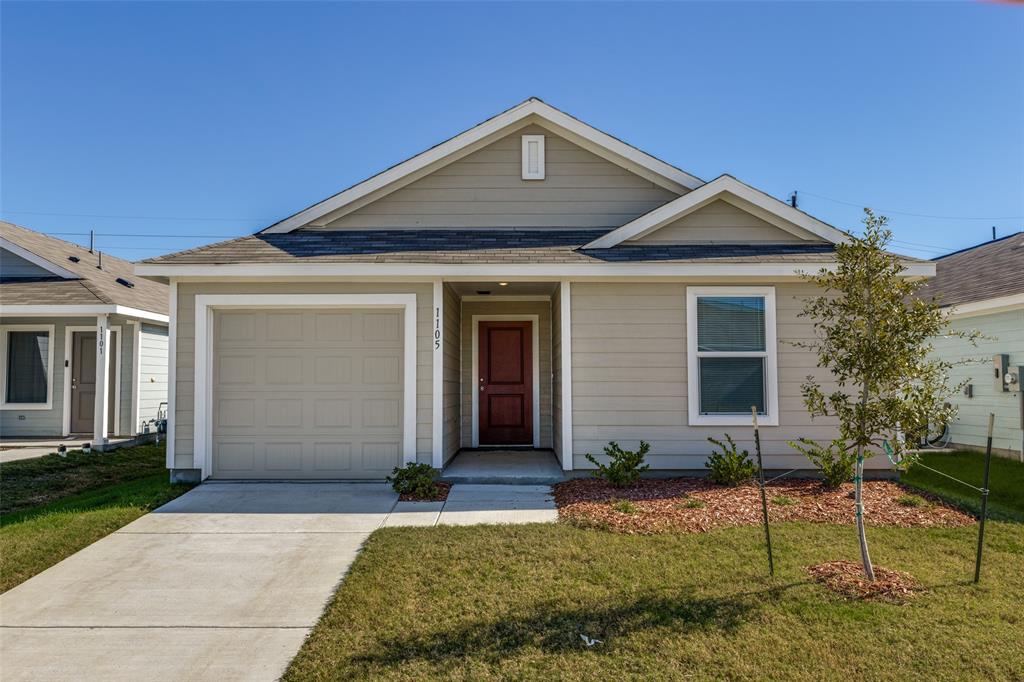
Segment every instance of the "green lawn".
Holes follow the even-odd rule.
[[[1017,460],[993,456],[990,474],[989,518],[1020,521],[1024,522],[1024,465]],[[913,466],[901,476],[901,481],[911,486],[932,492],[976,514],[980,513],[980,493],[919,466]],[[920,461],[926,465],[979,487],[983,480],[984,454],[970,451],[951,453],[925,453]]]
[[[0,495],[3,499],[3,513],[0,517],[0,593],[7,590],[188,490],[188,486],[170,486],[165,468],[163,447],[151,445],[96,455],[71,455],[66,459],[54,456],[8,463],[0,467]]]
[[[82,454],[81,450],[69,452],[66,458],[55,454],[33,459],[15,461],[0,465],[0,515],[35,507],[93,488],[130,481],[146,476],[160,473],[167,474],[164,445],[149,444],[102,453]]]
[[[708,534],[629,536],[558,525],[453,527],[384,529],[373,534],[328,609],[285,675],[285,680],[386,679],[831,679],[841,672],[860,679],[1021,680],[1024,585],[1024,524],[991,523],[982,585],[971,585],[976,529],[868,529],[876,563],[908,571],[929,589],[907,605],[845,602],[808,580],[804,567],[821,561],[858,558],[853,527],[789,523],[773,527],[777,576],[767,577],[761,528],[729,528]],[[580,635],[605,641],[587,649]]]

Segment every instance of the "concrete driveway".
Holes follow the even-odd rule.
[[[454,486],[448,503],[401,503],[386,484],[207,483],[92,545],[0,596],[0,676],[4,680],[217,680],[277,680],[322,612],[368,534],[381,526],[553,521],[556,514],[547,486]]]

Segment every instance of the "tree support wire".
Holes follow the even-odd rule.
[[[761,497],[763,518],[766,540],[769,569],[770,576],[774,576],[774,567],[768,513],[763,465],[757,418],[757,407],[752,405],[751,409],[752,413],[756,454],[757,454],[760,492]]]

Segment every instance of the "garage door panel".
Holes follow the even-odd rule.
[[[348,442],[331,442],[327,443],[317,443],[313,444],[314,454],[314,469],[319,472],[350,472],[352,467],[352,445]]]
[[[401,463],[403,392],[403,315],[389,310],[231,311],[215,314],[213,441],[215,478],[381,478]]]
[[[388,475],[396,465],[396,461],[400,462],[400,442],[395,441],[391,442],[362,443],[362,466],[364,470],[371,472],[382,472]]]

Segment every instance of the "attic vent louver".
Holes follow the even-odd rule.
[[[545,135],[522,135],[522,180],[543,180],[545,176]]]
[[[69,256],[68,259],[70,261],[76,263],[80,262],[80,259],[76,256]]]
[[[134,288],[134,283],[126,279],[118,277],[115,281],[123,286],[130,288]]]

